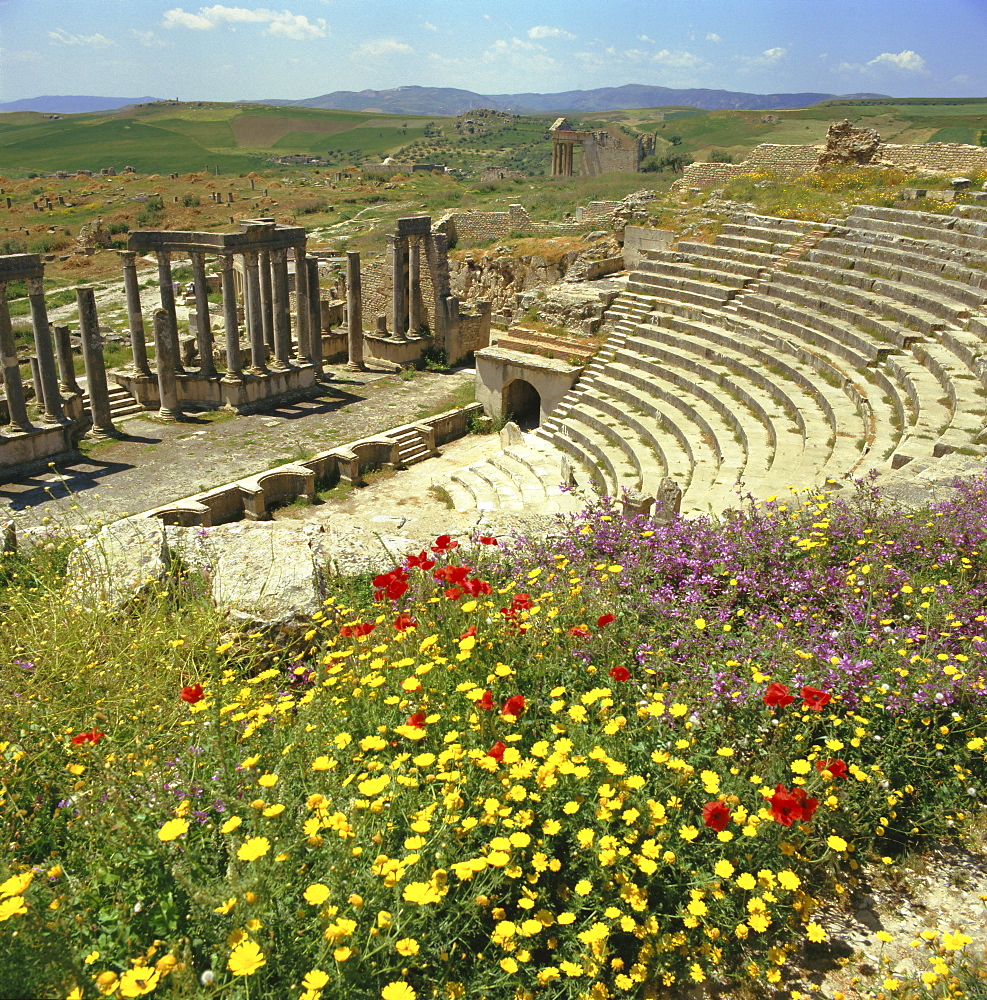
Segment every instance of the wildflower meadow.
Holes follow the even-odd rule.
[[[0,565],[0,666],[4,711],[0,728],[0,821],[5,847],[0,880],[0,997],[382,1000],[680,997],[701,984],[721,984],[759,998],[784,990],[789,963],[827,944],[817,907],[845,896],[864,863],[888,863],[944,839],[982,836],[987,768],[987,481],[973,481],[932,511],[903,515],[862,487],[849,496],[798,492],[724,515],[662,525],[619,516],[619,505],[601,498],[542,538],[457,541],[443,534],[378,577],[337,580],[323,612],[296,634],[237,631],[213,609],[195,580],[178,578],[117,610],[82,606],[63,587],[68,538],[57,535]],[[928,968],[912,981],[889,976],[887,996],[981,996],[983,970],[956,927],[928,927]]]

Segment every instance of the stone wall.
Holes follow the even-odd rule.
[[[384,257],[361,264],[361,275],[364,327],[368,330],[374,330],[376,317],[381,314],[387,316],[390,330],[392,307],[392,269],[390,264]],[[420,288],[421,296],[420,301],[422,322],[435,332],[435,307],[432,282],[428,278],[427,266],[423,258],[422,264]]]
[[[961,174],[987,169],[987,148],[967,144],[953,143],[929,143],[922,145],[882,144],[879,148],[878,155],[880,159],[906,169],[922,170]]]
[[[624,232],[623,256],[625,268],[635,269],[646,256],[646,251],[665,249],[670,247],[677,234],[671,231],[635,226],[626,226]]]
[[[690,188],[709,188],[722,186],[730,180],[742,175],[760,170],[769,170],[781,175],[797,175],[807,173],[816,167],[823,149],[822,145],[799,145],[761,144],[753,149],[745,160],[738,164],[698,163],[685,166],[683,177],[673,184],[672,191],[679,191]],[[931,143],[919,145],[906,145],[880,143],[875,156],[875,166],[896,166],[908,170],[938,173],[960,174],[987,169],[987,148],[967,144],[951,143]]]
[[[582,146],[582,161],[579,176],[597,176],[604,173],[617,172],[637,172],[641,156],[640,144],[635,142],[630,148],[625,148],[621,140],[605,131],[594,131],[584,140]]]

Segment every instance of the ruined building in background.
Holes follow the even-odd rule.
[[[582,149],[578,176],[591,177],[614,172],[637,172],[642,158],[655,154],[655,136],[629,136],[616,133],[606,129],[590,130],[575,129],[565,117],[556,120],[549,130],[552,138],[552,177],[574,177],[574,152],[576,145]]]

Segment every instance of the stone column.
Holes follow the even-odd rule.
[[[406,327],[405,278],[405,239],[397,236],[387,236],[388,253],[392,264],[392,335],[395,340],[403,340]]]
[[[122,263],[133,359],[132,364],[134,373],[139,377],[150,378],[151,374],[146,353],[146,342],[136,268],[136,253],[132,251],[120,251],[120,257]]]
[[[555,177],[559,175],[559,158],[560,145],[558,142],[553,140],[552,149],[551,177]]]
[[[83,287],[76,290],[84,362],[85,366],[90,412],[93,424],[91,436],[97,438],[117,435],[111,417],[105,363],[96,307],[94,290],[90,287]]]
[[[232,255],[224,255],[221,260],[222,266],[222,287],[225,333],[226,371],[223,381],[230,383],[238,383],[242,382],[241,371],[241,361],[233,260]]]
[[[267,347],[263,326],[263,312],[261,302],[261,284],[259,272],[259,254],[255,251],[247,251],[244,255],[246,285],[245,302],[245,310],[251,354],[251,367],[261,374],[266,372]]]
[[[200,362],[200,375],[210,379],[217,376],[213,358],[213,339],[210,322],[207,281],[206,281],[204,253],[191,251],[190,256],[192,264],[196,314],[196,339]]]
[[[66,423],[59,392],[52,340],[41,277],[27,278],[27,283],[36,352],[40,377],[40,393],[36,385],[39,402],[43,400],[44,415],[52,422]]]
[[[360,255],[359,251],[347,251],[346,287],[347,291],[347,330],[348,368],[355,370],[365,370],[363,353],[362,298]]]
[[[158,267],[161,307],[167,318],[168,325],[167,329],[169,342],[168,354],[176,372],[184,374],[184,368],[181,363],[174,284],[172,276],[169,250],[158,250],[156,254]],[[157,351],[160,339],[157,329],[155,329],[155,342]],[[156,362],[156,367],[160,373],[160,365]]]
[[[259,251],[260,298],[260,312],[264,341],[270,351],[275,353],[275,339],[273,321],[273,313],[271,267],[271,256],[269,251]]]
[[[69,326],[55,326],[53,329],[56,355],[59,373],[59,384],[61,392],[81,395],[82,391],[76,380]]]
[[[275,356],[278,363],[285,368],[290,367],[291,345],[290,310],[286,250],[278,249],[271,252],[273,284],[273,311]]]
[[[159,406],[158,417],[163,420],[174,421],[178,413],[178,404],[175,356],[177,344],[172,336],[171,319],[164,308],[154,311],[153,326],[155,346],[155,357],[159,394]]]
[[[419,251],[419,239],[416,235],[408,239],[408,330],[409,336],[418,337],[421,324],[420,256]]]
[[[305,261],[308,278],[309,332],[311,352],[311,357],[317,376],[324,374],[323,356],[321,294],[319,278],[318,260],[308,256]]]
[[[309,363],[312,358],[312,346],[310,330],[309,291],[309,275],[304,245],[294,247],[295,263],[295,282],[297,359],[302,363]]]
[[[10,424],[24,431],[30,431],[32,426],[28,418],[22,381],[18,362],[16,345],[13,334],[7,299],[6,282],[0,282],[0,360],[2,364]]]

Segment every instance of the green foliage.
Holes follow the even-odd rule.
[[[194,207],[200,205],[201,201],[200,197],[198,195],[191,193],[185,193],[181,200],[184,207]]]

